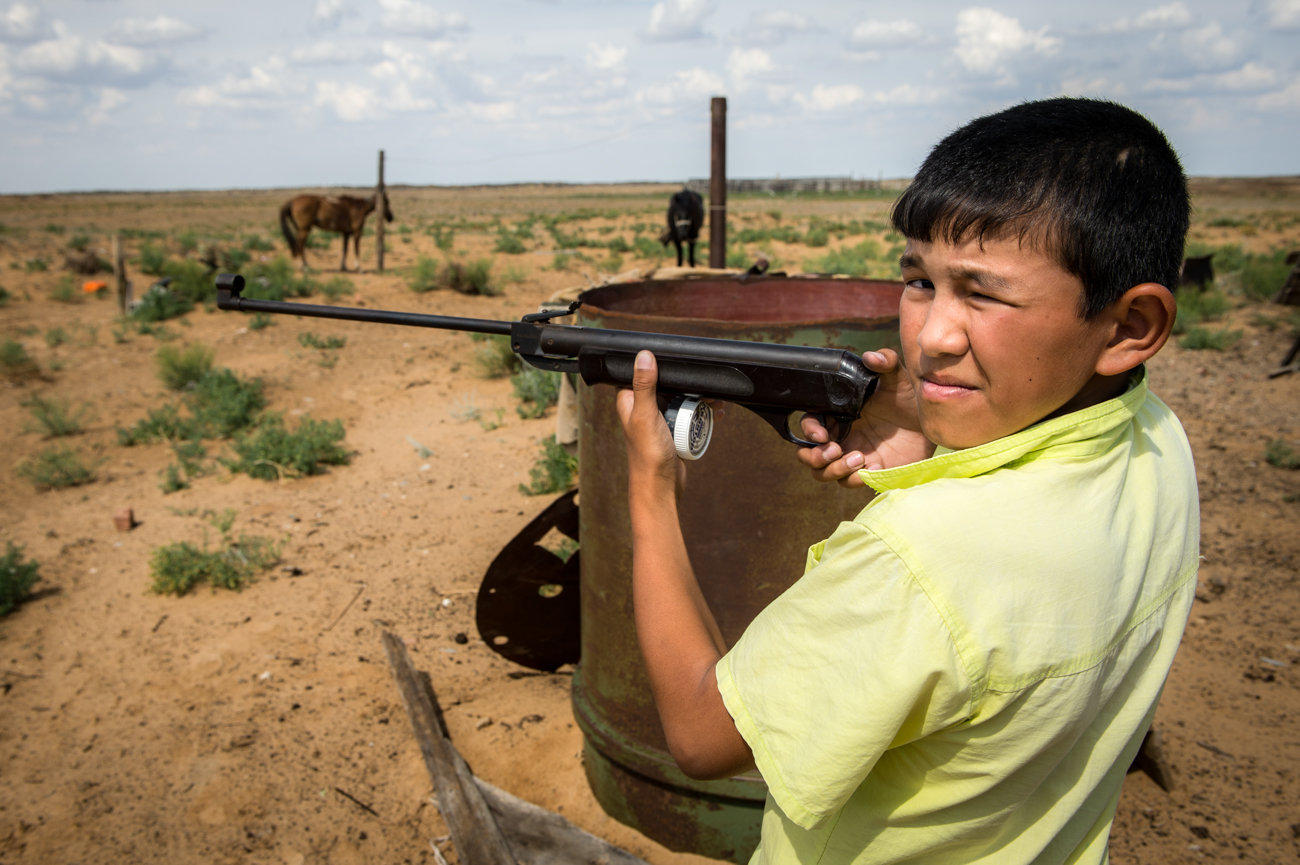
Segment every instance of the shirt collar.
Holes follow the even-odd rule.
[[[1036,424],[1019,432],[976,447],[954,451],[939,446],[931,458],[907,465],[875,471],[861,470],[859,474],[867,485],[879,492],[907,488],[942,478],[968,478],[983,474],[1054,446],[1096,439],[1103,448],[1105,434],[1127,422],[1137,413],[1148,396],[1148,375],[1143,365],[1133,375],[1124,394],[1093,406]]]

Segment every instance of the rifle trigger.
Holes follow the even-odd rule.
[[[577,311],[582,304],[582,301],[574,301],[569,306],[567,310],[562,310],[554,309],[541,312],[524,315],[521,319],[522,322],[532,323],[549,321],[554,318],[567,316],[572,314]]]

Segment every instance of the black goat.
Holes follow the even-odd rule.
[[[1205,290],[1208,284],[1214,282],[1215,276],[1212,262],[1213,254],[1186,258],[1183,265],[1180,281],[1180,286],[1196,285],[1201,291]]]
[[[682,242],[689,243],[689,265],[695,268],[695,247],[704,219],[704,209],[703,200],[700,194],[685,188],[672,196],[667,211],[667,229],[659,238],[661,243],[666,247],[670,241],[675,245],[677,254],[677,265],[682,267],[683,261]]]

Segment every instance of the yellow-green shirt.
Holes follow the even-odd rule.
[[[878,494],[862,512],[809,552],[806,575],[759,615],[715,670],[721,694],[770,789],[754,865],[869,863],[1103,863],[1121,784],[1153,714],[1193,600],[1199,543],[1198,495],[1190,447],[1175,415],[1148,390],[1144,370],[1122,396],[975,448],[945,452],[913,465],[862,474]]]

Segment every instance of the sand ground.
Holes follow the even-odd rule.
[[[167,496],[157,478],[173,456],[165,445],[121,448],[114,432],[172,398],[153,375],[157,337],[134,334],[116,342],[112,302],[56,303],[50,296],[68,239],[84,230],[103,249],[110,230],[161,231],[171,250],[184,229],[233,245],[250,232],[274,239],[275,211],[290,191],[0,197],[0,282],[12,297],[0,311],[0,338],[17,338],[42,367],[43,377],[0,385],[0,539],[19,543],[42,565],[38,596],[0,622],[0,862],[431,862],[430,840],[447,835],[379,645],[381,628],[401,634],[440,694],[454,740],[480,776],[660,865],[699,859],[666,850],[605,816],[586,787],[565,674],[534,674],[500,659],[479,640],[473,625],[473,594],[489,562],[514,534],[553,499],[518,492],[554,419],[521,420],[507,380],[480,378],[471,340],[463,334],[277,318],[273,326],[250,332],[241,316],[199,310],[169,326],[180,342],[211,345],[219,364],[265,381],[272,408],[288,417],[341,418],[353,460],[318,477],[270,483],[218,470]],[[1272,467],[1262,457],[1271,439],[1300,445],[1300,375],[1266,380],[1290,340],[1282,309],[1243,304],[1227,316],[1244,337],[1223,353],[1166,348],[1151,365],[1153,387],[1185,422],[1195,452],[1202,494],[1204,563],[1199,598],[1158,714],[1178,784],[1169,794],[1138,773],[1125,784],[1110,847],[1115,863],[1168,863],[1209,859],[1291,862],[1300,854],[1300,518],[1300,473]],[[518,317],[557,289],[600,278],[600,252],[557,271],[543,231],[522,255],[495,255],[495,274],[510,276],[500,298],[409,292],[405,282],[418,255],[441,255],[422,226],[461,220],[453,255],[490,256],[496,236],[486,221],[565,212],[594,237],[659,223],[669,186],[394,189],[386,273],[374,274],[374,238],[366,238],[351,304],[496,318]],[[149,550],[175,540],[216,541],[201,513],[235,508],[235,531],[286,539],[282,564],[241,592],[201,590],[180,598],[150,594]],[[1262,249],[1300,243],[1300,181],[1198,181],[1196,237]],[[39,492],[14,469],[52,443],[29,431],[25,401],[34,393],[92,405],[95,420],[69,443],[98,470],[96,483],[57,491]],[[745,224],[806,224],[808,217],[882,219],[889,202],[852,198],[740,199],[732,213]],[[348,338],[335,363],[296,340],[306,330]],[[768,247],[792,271],[824,251],[776,242]],[[141,525],[128,533],[115,532],[110,515],[130,505]],[[471,403],[500,427],[460,419]],[[312,263],[336,265],[338,240]],[[51,347],[45,334],[62,326],[70,341]],[[25,262],[44,257],[52,269],[28,273]],[[433,453],[422,458],[407,437]]]

